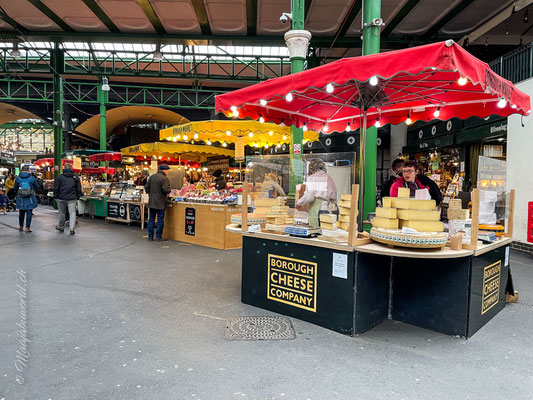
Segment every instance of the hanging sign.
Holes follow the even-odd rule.
[[[191,207],[186,207],[185,210],[185,234],[191,236],[195,236],[195,224],[196,220],[195,213],[195,208]]]
[[[245,155],[244,144],[244,138],[240,137],[236,139],[235,144],[235,161],[240,162],[244,162]]]

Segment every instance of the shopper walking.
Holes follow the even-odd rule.
[[[40,188],[36,178],[29,173],[29,167],[26,165],[22,167],[21,172],[15,181],[14,190],[16,194],[16,203],[19,210],[19,231],[23,231],[24,227],[24,220],[26,223],[26,232],[31,233],[31,224],[33,211],[37,206],[37,199],[35,193]]]
[[[4,215],[6,215],[7,207],[7,205],[9,201],[8,197],[5,193],[4,190],[0,189],[0,211],[3,212]]]
[[[167,241],[162,236],[164,225],[164,216],[167,205],[167,197],[170,192],[170,183],[166,175],[167,175],[170,168],[167,164],[160,164],[158,173],[150,176],[145,186],[146,191],[149,195],[149,200],[148,204],[149,210],[148,235],[148,240],[153,241],[154,239],[154,227],[156,218],[157,216],[157,226],[155,234],[155,239],[158,241]]]
[[[71,235],[75,234],[76,214],[76,203],[82,194],[80,178],[73,174],[72,165],[65,163],[63,173],[56,178],[54,186],[54,197],[57,202],[59,213],[59,223],[55,228],[61,232],[64,232],[67,208],[69,213],[69,226]]]

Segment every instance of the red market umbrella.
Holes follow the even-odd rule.
[[[530,113],[531,107],[529,96],[518,90],[515,86],[492,71],[490,67],[450,40],[418,47],[366,56],[344,59],[298,73],[270,80],[235,91],[216,96],[216,112],[223,112],[228,116],[249,117],[279,124],[292,125],[329,133],[356,129],[362,126],[365,113],[367,125],[399,124],[410,118],[410,122],[436,119],[447,120],[453,117],[464,119],[474,116],[485,117],[494,114],[505,116],[515,113],[526,115]]]
[[[325,133],[349,131],[362,127],[363,143],[366,136],[366,127],[372,125],[381,126],[388,123],[397,124],[404,122],[410,124],[418,120],[447,119],[454,117],[465,119],[473,116],[486,117],[494,114],[505,116],[515,113],[527,115],[531,112],[530,98],[511,83],[493,72],[488,65],[473,56],[454,42],[452,40],[401,50],[353,58],[348,58],[298,73],[270,80],[228,93],[216,96],[216,111],[240,118],[250,117],[257,120],[300,127]],[[364,176],[365,152],[363,147],[361,163],[361,176]],[[360,194],[364,198],[364,184],[362,180]]]
[[[122,159],[122,154],[119,152],[109,152],[105,153],[99,153],[91,155],[89,158],[90,161],[104,162],[121,161]]]

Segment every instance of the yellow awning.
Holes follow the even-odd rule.
[[[126,156],[157,156],[179,158],[192,161],[206,161],[207,157],[214,156],[221,156],[235,157],[235,152],[233,150],[211,146],[197,145],[178,143],[166,143],[156,142],[154,143],[145,143],[121,149],[121,153]]]
[[[181,141],[196,140],[206,142],[220,142],[235,143],[239,141],[243,141],[244,145],[255,146],[255,147],[274,146],[278,144],[289,143],[290,139],[290,128],[286,126],[281,126],[271,123],[263,123],[256,121],[250,121],[216,120],[214,121],[197,121],[171,127],[166,129],[160,130],[160,140],[164,140],[177,142]],[[306,131],[304,134],[304,141],[317,141],[319,138],[319,133],[314,131]]]

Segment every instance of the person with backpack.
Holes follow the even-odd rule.
[[[26,165],[21,168],[21,172],[15,181],[14,190],[16,194],[16,203],[19,210],[19,231],[23,231],[24,227],[24,220],[26,223],[26,232],[28,233],[32,232],[30,228],[32,219],[33,211],[37,206],[36,192],[39,188],[38,180],[29,173],[29,167]]]
[[[54,186],[54,197],[57,202],[59,213],[59,223],[56,229],[61,232],[64,232],[67,208],[69,213],[69,226],[71,235],[75,235],[76,211],[76,205],[77,201],[82,195],[81,183],[79,178],[73,174],[72,164],[65,163],[63,173],[56,178]]]

